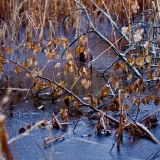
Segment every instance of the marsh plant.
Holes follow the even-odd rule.
[[[5,152],[8,159],[12,159],[7,142],[7,135],[4,126],[4,116],[6,108],[14,103],[14,91],[20,92],[24,91],[25,95],[18,94],[21,104],[25,98],[38,104],[39,110],[44,108],[43,102],[51,101],[55,106],[58,100],[61,99],[60,110],[60,119],[57,119],[53,112],[50,123],[57,128],[61,128],[60,121],[65,123],[69,121],[69,112],[71,108],[75,108],[83,113],[78,117],[85,116],[87,119],[97,112],[97,123],[94,129],[96,133],[100,133],[104,130],[105,134],[111,133],[108,126],[113,125],[117,130],[115,134],[117,146],[119,149],[123,135],[123,130],[127,130],[130,136],[134,138],[137,136],[146,136],[152,139],[155,143],[160,143],[149,130],[159,121],[155,114],[160,111],[160,71],[160,50],[159,46],[160,8],[160,4],[159,0],[155,1],[147,0],[115,0],[111,1],[107,0],[40,0],[1,0],[0,7],[0,58],[1,94],[4,98],[1,103],[7,97],[11,97],[1,107],[2,112],[0,116],[1,124],[0,126],[6,142],[0,141],[1,148],[0,153]],[[105,54],[112,51],[118,58],[103,70],[98,70],[96,75],[94,69],[94,64]],[[96,37],[105,42],[108,48],[96,56],[92,52],[89,42]],[[138,118],[141,113],[141,107],[149,105],[152,102],[154,102],[155,111],[151,112],[145,117]],[[100,86],[96,92],[93,92],[93,81],[96,76],[100,76],[101,79],[105,80],[105,84]],[[20,131],[25,137],[25,132],[29,132],[39,125],[47,126],[49,122],[43,120],[25,130]],[[49,139],[64,138],[63,137],[53,137],[44,139],[45,145]],[[85,95],[78,94],[77,90],[85,90]],[[120,115],[116,119],[113,115],[118,111]],[[9,145],[14,140],[9,140]],[[13,92],[8,94],[8,90]],[[107,25],[110,26],[108,31]],[[81,119],[78,118],[77,123]],[[85,110],[90,107],[90,110]],[[16,84],[12,83],[14,80]]]

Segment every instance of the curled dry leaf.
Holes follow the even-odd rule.
[[[15,70],[15,71],[19,76],[22,71],[22,68],[17,66]]]
[[[28,69],[30,66],[31,68],[31,66],[33,63],[33,59],[31,58],[25,58],[27,59],[23,62],[23,66]]]
[[[76,53],[78,53],[78,54],[82,52],[84,52],[84,48],[80,46],[77,46],[76,49]]]
[[[133,72],[129,72],[127,75],[127,81],[131,80],[133,76],[132,73]]]
[[[26,78],[30,79],[29,78],[31,77],[29,73],[26,73]]]
[[[142,34],[144,31],[144,29],[138,29],[133,37],[134,41],[137,42],[141,41],[142,39]]]
[[[97,96],[98,99],[101,99],[106,97],[110,91],[110,86],[106,84],[100,91]]]
[[[128,27],[122,27],[122,33],[125,34],[127,33],[128,29]]]
[[[81,85],[86,89],[88,89],[91,85],[91,81],[86,79],[87,78],[83,78],[81,81]]]
[[[55,68],[60,68],[60,63],[56,63]]]
[[[130,89],[129,87],[126,87],[124,91],[124,98],[128,98],[130,95],[131,94]]]
[[[82,74],[84,76],[86,76],[90,75],[90,69],[83,66],[82,66],[79,71],[81,75]]]
[[[71,59],[65,64],[65,68],[71,73],[76,70],[78,70],[77,66],[75,65],[72,59]]]
[[[66,54],[66,58],[67,60],[71,60],[72,58],[72,53],[67,51]]]
[[[42,70],[39,70],[39,67],[37,67],[31,71],[31,74],[34,79],[36,76],[42,76]]]
[[[33,60],[33,62],[34,66],[38,66],[38,62],[35,60]]]
[[[68,122],[68,110],[66,109],[61,108],[60,111],[60,119],[64,122]]]
[[[152,75],[152,73],[148,73],[148,78],[152,80],[153,79],[155,78],[154,72]]]
[[[115,112],[117,109],[116,104],[114,103],[112,103],[108,108],[110,111]]]
[[[130,107],[130,105],[126,104],[124,104],[123,108],[127,111]]]
[[[147,103],[147,99],[146,98],[142,98],[141,101],[145,106]]]
[[[118,80],[114,85],[114,89],[116,90],[120,88],[121,88],[122,85],[120,81],[119,83]]]
[[[68,84],[64,81],[60,81],[59,85],[62,87],[64,87]]]
[[[83,44],[85,44],[88,40],[88,39],[86,35],[82,35],[80,38],[80,42]]]
[[[116,62],[118,63],[113,64],[113,70],[116,71],[117,69],[121,69],[121,71],[128,71],[128,69],[127,65],[120,62]]]
[[[132,66],[135,64],[135,57],[131,57],[127,59],[127,63]]]
[[[147,64],[148,63],[151,63],[152,61],[152,57],[150,56],[146,56],[145,60]]]
[[[72,99],[71,96],[65,96],[63,100],[66,106],[69,107],[70,103]]]
[[[74,101],[73,104],[77,109],[79,109],[81,105],[82,104],[78,101]]]
[[[135,97],[135,96],[131,98],[131,101],[133,105],[138,106],[139,105],[139,101],[137,97]]]
[[[144,62],[145,58],[141,56],[142,57],[137,58],[136,60],[136,64],[138,68],[140,68],[144,66],[145,62],[145,60]]]

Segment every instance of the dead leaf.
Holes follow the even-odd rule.
[[[55,68],[60,68],[60,63],[56,63]]]
[[[86,79],[87,78],[83,78],[81,81],[81,85],[86,89],[88,89],[91,85],[91,81]]]
[[[67,60],[71,60],[72,58],[72,53],[67,51],[66,54],[66,58]]]
[[[68,122],[68,110],[66,109],[61,108],[60,111],[60,119],[64,122]]]
[[[137,67],[141,67],[144,66],[145,62],[144,60],[145,58],[141,56],[142,57],[140,57],[136,59],[136,63]]]
[[[82,35],[80,38],[80,42],[83,44],[85,44],[88,40],[88,39],[86,35]]]
[[[127,75],[127,81],[131,80],[133,76],[132,73],[133,72],[129,72]]]
[[[78,54],[82,52],[84,52],[84,51],[83,47],[79,46],[77,46],[76,49],[76,53],[78,53]]]
[[[130,105],[126,104],[124,104],[123,108],[127,111],[130,107]]]
[[[118,109],[117,108],[116,105],[113,103],[107,108],[111,111],[114,112]]]
[[[30,78],[30,74],[28,73],[26,73],[26,78],[30,79],[28,78]]]
[[[148,63],[151,63],[152,61],[152,57],[150,56],[146,56],[145,60],[147,64]]]
[[[128,29],[128,27],[122,27],[122,33],[125,34],[127,33]]]
[[[64,87],[68,84],[64,81],[60,81],[59,85],[62,87]]]
[[[133,38],[135,42],[138,42],[142,40],[142,34],[144,31],[144,29],[137,29],[136,33],[135,34],[134,36],[133,34]]]
[[[139,105],[139,101],[137,97],[135,97],[135,96],[131,98],[131,101],[133,105],[138,106]]]

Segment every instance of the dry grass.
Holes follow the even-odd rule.
[[[53,18],[55,22],[59,22],[63,20],[67,15],[73,15],[76,9],[75,1],[73,0],[49,0],[47,1],[47,5],[48,6],[45,5],[46,1],[42,0],[2,0],[0,4],[0,19],[10,21],[13,17],[15,13],[15,10],[18,9],[17,12],[17,16],[19,16],[26,11],[33,14],[34,15],[36,19],[37,12],[41,13],[39,14],[38,15],[40,21],[40,16],[44,16],[44,11],[47,7],[47,12],[46,11],[45,16],[47,21],[51,16]],[[112,16],[116,15],[119,18],[125,18],[123,9],[122,4],[122,0],[114,0],[112,1],[108,0],[104,0],[104,2]],[[97,10],[94,6],[91,1],[82,0],[82,3],[87,6],[89,13],[94,12],[95,12],[95,17],[96,17],[98,13],[96,12]],[[151,0],[145,0],[147,1],[141,0],[137,0],[138,4],[142,10],[147,9],[151,7]],[[95,0],[96,3],[99,7],[104,8],[104,4],[103,6],[102,0]],[[129,2],[133,1],[134,0],[130,0],[128,1],[123,1],[125,2],[125,6],[128,10],[130,7]],[[39,22],[38,20],[37,23]]]

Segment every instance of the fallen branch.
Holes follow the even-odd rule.
[[[8,143],[9,144],[23,137],[28,135],[35,127],[39,126],[43,123],[47,123],[46,122],[45,120],[40,120],[42,121],[38,122],[33,126],[29,129],[27,130],[23,133],[9,140]]]
[[[146,133],[155,143],[160,144],[160,141],[156,139],[154,135],[144,126],[138,122],[136,122],[136,125]]]

